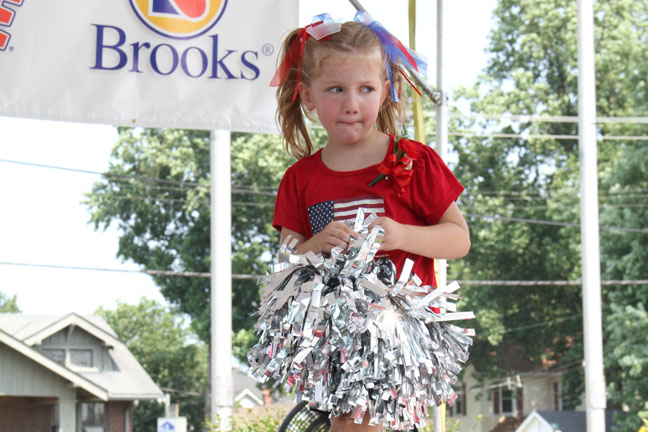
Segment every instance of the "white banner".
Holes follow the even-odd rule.
[[[0,0],[0,115],[33,118],[132,126],[230,130],[249,132],[276,132],[274,88],[268,87],[277,65],[277,56],[282,39],[298,23],[298,0]]]

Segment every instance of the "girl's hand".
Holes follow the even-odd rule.
[[[296,253],[301,255],[310,250],[315,253],[323,253],[330,254],[332,248],[338,246],[345,250],[348,248],[351,237],[358,238],[359,234],[343,223],[333,221],[328,224],[321,232],[307,240],[303,235],[294,231],[282,227],[280,244],[282,244],[288,236],[297,239]]]
[[[332,221],[321,231],[307,242],[312,244],[309,249],[315,252],[330,254],[333,247],[341,247],[344,251],[348,248],[351,238],[358,238],[360,235],[345,224],[341,222]]]
[[[403,249],[403,243],[405,232],[404,224],[399,223],[388,217],[378,217],[369,225],[369,232],[375,225],[380,225],[384,230],[384,236],[379,250],[388,251],[396,249]]]

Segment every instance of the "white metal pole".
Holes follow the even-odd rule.
[[[445,75],[445,64],[444,59],[445,51],[444,47],[445,43],[444,32],[444,9],[443,0],[437,0],[437,35],[436,54],[437,60],[436,64],[437,78],[437,90],[439,94],[438,102],[436,106],[436,151],[445,162],[447,154],[447,147],[448,133],[447,116],[448,104],[444,81]],[[446,259],[437,259],[437,263],[438,267],[437,272],[437,284],[439,288],[445,287],[447,278]],[[443,410],[439,407],[435,407],[433,411],[434,415],[433,420],[433,426],[434,432],[443,432],[444,427]]]
[[[232,329],[231,240],[231,171],[230,151],[231,136],[229,131],[217,130],[210,132],[210,152],[211,186],[210,202],[211,206],[211,369],[211,410],[213,421],[218,416],[222,430],[230,430],[233,401],[232,357],[231,340]]]
[[[583,317],[585,369],[586,413],[587,432],[604,432],[606,400],[603,358],[600,266],[597,158],[596,117],[596,101],[594,51],[593,7],[592,0],[578,0],[578,71],[579,152],[580,166],[582,270],[583,278]]]
[[[444,61],[445,55],[444,20],[444,11],[443,0],[437,0],[437,62],[436,66],[437,74],[437,90],[439,93],[439,102],[436,106],[436,150],[440,157],[445,161],[447,157],[448,129],[448,125],[447,121],[448,117],[448,95],[445,88],[445,78],[446,66]],[[438,282],[440,288],[446,285],[446,260],[437,260],[439,265],[438,274],[439,278]]]

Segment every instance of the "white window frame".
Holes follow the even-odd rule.
[[[517,416],[517,394],[516,389],[510,389],[506,386],[498,387],[499,397],[499,411],[500,415],[509,416]],[[507,392],[510,394],[510,398],[511,404],[511,411],[504,410],[504,393]]]

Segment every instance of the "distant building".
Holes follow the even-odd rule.
[[[163,398],[163,394],[123,343],[103,319],[97,316],[82,316],[71,313],[63,316],[30,316],[18,314],[0,314],[0,431],[14,432],[132,432],[132,414],[135,401]]]
[[[287,395],[282,395],[278,390],[273,393],[269,388],[262,388],[261,384],[255,379],[246,374],[246,367],[237,366],[233,368],[234,406],[242,408],[250,408],[266,407],[270,405],[294,406],[294,397]]]
[[[507,346],[494,356],[505,368],[512,371],[510,375],[496,379],[478,380],[479,374],[470,363],[463,374],[463,380],[454,386],[458,397],[453,406],[447,408],[447,421],[450,426],[458,422],[455,432],[515,432],[531,412],[538,411],[546,412],[551,411],[562,412],[565,397],[562,383],[563,371],[551,364],[537,365],[525,360],[523,355],[513,346]],[[578,409],[583,409],[582,401]]]

